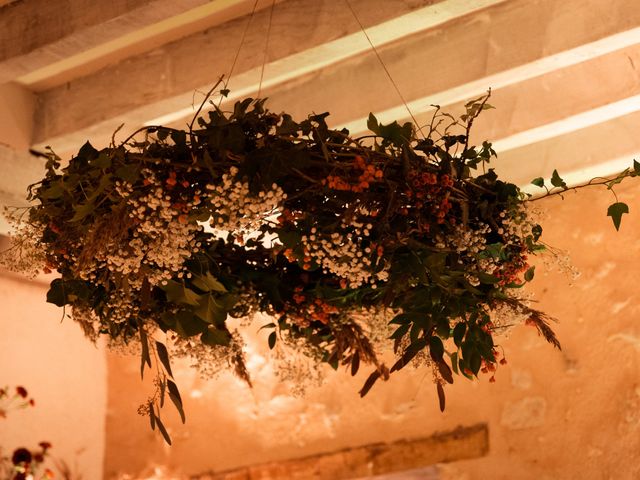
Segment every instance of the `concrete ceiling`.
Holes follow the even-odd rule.
[[[273,110],[287,110],[299,118],[311,112],[330,111],[333,126],[346,126],[354,133],[366,131],[365,120],[371,110],[383,121],[406,120],[410,117],[344,0],[279,0],[271,11],[272,0],[258,0],[255,15],[250,16],[255,0],[146,0],[97,2],[90,0],[0,2],[0,160],[6,173],[0,181],[0,199],[3,204],[21,204],[25,185],[41,177],[42,161],[27,154],[28,147],[50,147],[67,157],[88,139],[97,146],[105,146],[120,123],[127,132],[149,123],[184,125],[205,92],[221,74],[228,74],[245,29],[249,25],[230,84],[232,100],[257,93],[271,13],[272,18],[262,90]],[[576,182],[590,175],[608,174],[625,167],[640,150],[635,128],[640,118],[640,4],[634,0],[350,0],[352,6],[419,124],[428,120],[434,103],[458,113],[465,101],[493,88],[492,104],[497,107],[477,122],[476,139],[491,139],[499,155],[496,167],[511,180],[525,185],[534,176],[548,176],[555,167]]]

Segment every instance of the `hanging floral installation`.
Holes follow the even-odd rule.
[[[57,272],[46,300],[66,308],[92,341],[106,335],[111,345],[139,345],[142,370],[156,364],[156,392],[140,409],[170,442],[159,411],[167,395],[185,420],[182,401],[171,371],[170,356],[191,356],[204,371],[223,361],[250,385],[240,332],[228,328],[228,318],[250,318],[258,311],[270,316],[268,343],[272,349],[281,343],[302,352],[313,362],[348,367],[354,376],[363,363],[371,372],[360,393],[364,396],[377,380],[412,364],[431,370],[442,410],[445,404],[443,384],[453,382],[455,373],[471,379],[485,372],[491,376],[503,359],[495,337],[517,323],[531,324],[554,346],[560,348],[547,315],[528,306],[521,288],[535,276],[530,257],[545,251],[541,227],[529,212],[530,197],[513,184],[501,180],[489,166],[495,152],[487,141],[476,147],[468,142],[474,121],[488,106],[488,95],[469,102],[459,120],[437,110],[430,125],[418,130],[412,123],[381,125],[372,114],[367,125],[373,134],[358,138],[326,126],[327,114],[313,115],[298,123],[290,115],[268,112],[262,100],[245,99],[228,112],[216,106],[183,131],[159,126],[141,129],[122,143],[98,151],[87,142],[65,166],[51,150],[47,155],[45,179],[29,188],[30,208],[8,212],[16,225],[12,248],[4,256],[5,265],[31,274]],[[567,186],[555,170],[549,186],[540,177],[532,182],[548,195],[564,192]],[[625,178],[640,174],[640,164],[613,178],[590,182],[611,188]],[[628,206],[617,201],[608,211],[617,229]],[[395,362],[386,366],[381,359],[385,345],[395,353]],[[373,325],[382,321],[391,334],[381,339]]]

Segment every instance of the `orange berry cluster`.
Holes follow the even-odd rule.
[[[339,313],[339,309],[319,298],[310,298],[308,294],[302,293],[303,288],[299,286],[295,288],[293,299],[296,305],[289,305],[287,309],[296,311],[292,316],[300,326],[307,326],[312,321],[319,321],[325,325],[329,323],[330,319],[330,315]]]
[[[354,161],[354,170],[359,170],[363,172],[357,177],[356,184],[344,179],[336,175],[329,175],[326,179],[322,180],[322,184],[326,185],[330,188],[335,190],[348,191],[359,193],[369,188],[371,183],[375,181],[383,178],[383,171],[370,164],[368,164],[364,158],[360,156],[355,156]]]
[[[414,174],[411,179],[411,187],[405,191],[406,196],[411,199],[415,197],[415,204],[416,208],[421,209],[427,205],[431,211],[435,214],[437,223],[440,224],[444,223],[447,215],[452,206],[448,199],[448,189],[453,186],[453,181],[450,175],[445,174],[440,176],[434,173],[426,172],[418,174]],[[403,215],[408,215],[409,212],[407,208],[402,208],[399,212]],[[424,226],[427,232],[429,227]]]
[[[298,262],[298,258],[290,247],[282,252],[285,257],[289,262],[294,263]],[[311,262],[312,260],[307,249],[305,249],[304,252],[303,263],[302,268],[305,270],[310,270],[312,266]]]

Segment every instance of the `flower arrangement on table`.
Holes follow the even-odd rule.
[[[46,441],[40,441],[38,450],[30,450],[24,447],[15,448],[10,456],[3,456],[0,448],[0,474],[4,480],[22,480],[35,479],[42,480],[55,478],[54,472],[48,468],[41,468],[48,454],[52,444]],[[22,386],[17,386],[13,391],[8,387],[0,388],[0,420],[5,419],[11,410],[23,409],[36,406],[33,398],[29,398],[28,391]]]
[[[519,321],[531,324],[552,344],[560,348],[545,314],[530,307],[520,296],[521,287],[535,276],[528,257],[543,250],[542,229],[527,212],[528,197],[514,184],[500,180],[488,165],[495,154],[489,142],[470,146],[469,137],[474,120],[487,107],[488,95],[467,103],[466,113],[457,119],[437,111],[430,125],[418,131],[411,123],[382,125],[371,115],[367,124],[373,135],[356,138],[327,126],[327,114],[313,115],[298,124],[289,115],[268,112],[262,100],[245,99],[227,113],[216,106],[185,131],[158,126],[141,129],[122,143],[98,151],[87,142],[65,167],[52,151],[47,152],[46,177],[28,191],[33,207],[10,214],[19,226],[7,262],[17,269],[60,273],[47,294],[48,302],[71,308],[71,314],[92,340],[106,334],[112,344],[140,344],[141,366],[157,366],[156,393],[140,409],[170,442],[159,409],[168,394],[185,421],[182,402],[168,359],[173,352],[191,355],[205,366],[207,354],[223,360],[250,385],[240,333],[228,329],[227,319],[262,312],[272,317],[268,342],[271,349],[279,342],[298,348],[315,362],[348,367],[354,375],[363,363],[372,370],[360,393],[364,396],[377,380],[415,362],[432,371],[442,410],[445,403],[443,384],[453,382],[453,373],[472,378],[483,372],[490,374],[503,362],[493,336]],[[397,356],[388,368],[380,359],[380,342],[371,337],[371,321],[382,316],[392,328],[388,343]],[[568,189],[555,171],[549,190],[541,178],[533,182],[551,194]],[[627,205],[617,202],[609,210],[617,228]],[[610,187],[640,170],[636,166],[603,183]]]

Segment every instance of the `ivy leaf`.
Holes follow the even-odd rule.
[[[532,281],[534,277],[535,266],[531,266],[525,273],[524,275],[524,279],[528,282]]]
[[[224,346],[228,346],[231,341],[231,335],[227,330],[215,328],[212,324],[207,329],[201,336],[201,340],[204,344],[215,347],[220,345]]]
[[[634,159],[633,164],[633,168],[636,175],[640,175],[640,163]]]
[[[607,212],[607,216],[613,217],[611,218],[617,231],[619,230],[621,222],[622,215],[629,212],[629,208],[627,204],[621,202],[617,202],[611,205],[610,205]]]
[[[197,317],[210,324],[219,326],[223,324],[227,316],[227,312],[222,303],[216,298],[212,294],[208,293],[199,297],[198,302],[198,308],[193,311]]]
[[[199,305],[198,299],[199,301],[200,296],[190,289],[186,287],[184,283],[180,283],[173,280],[169,280],[166,285],[160,287],[166,294],[168,302],[178,303],[195,306]]]
[[[134,164],[125,165],[120,167],[115,170],[115,176],[129,183],[135,183],[138,179],[140,175],[140,167]]]
[[[206,275],[195,275],[191,282],[195,286],[204,292],[208,292],[213,291],[217,292],[226,293],[227,291],[223,284],[218,281],[210,272],[206,272]]]
[[[67,304],[67,298],[65,288],[65,282],[61,279],[56,279],[51,282],[49,291],[47,293],[46,297],[46,301],[55,305],[59,307],[62,307]]]
[[[370,113],[368,119],[367,124],[367,128],[372,132],[376,134],[379,134],[379,124],[376,118],[373,114],[374,113]]]
[[[543,188],[544,186],[544,179],[541,177],[537,177],[531,181],[532,184],[538,187]]]
[[[270,349],[273,349],[275,346],[277,338],[276,332],[271,332],[268,338],[268,344]]]
[[[560,177],[557,171],[558,170],[554,170],[552,174],[551,180],[551,184],[555,187],[559,187],[564,189],[566,190],[567,189],[567,185],[565,181]]]
[[[37,195],[39,197],[43,199],[54,200],[59,198],[63,196],[64,192],[63,183],[60,181],[56,181],[49,185],[48,188],[41,188]]]

